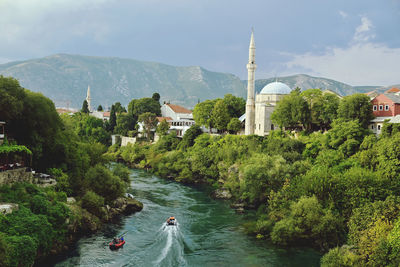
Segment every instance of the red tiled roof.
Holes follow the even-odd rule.
[[[161,121],[166,120],[168,123],[168,121],[172,121],[172,118],[170,117],[156,117],[159,122],[163,122]]]
[[[181,106],[172,104],[167,104],[174,112],[179,113],[189,113],[189,114],[193,112]]]
[[[395,93],[400,92],[400,89],[398,88],[396,88],[394,87],[390,89],[385,92],[386,93]]]
[[[364,93],[364,94],[369,95],[373,93],[376,93],[376,91],[372,91],[368,92]]]
[[[110,117],[110,113],[108,110],[107,112],[103,112],[103,117]]]

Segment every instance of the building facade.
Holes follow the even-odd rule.
[[[248,76],[247,95],[245,116],[240,118],[241,121],[245,120],[245,135],[249,135],[254,134],[262,136],[269,134],[269,132],[275,128],[270,119],[276,105],[284,96],[290,93],[291,89],[285,84],[277,81],[267,84],[255,97],[255,71],[256,67],[255,60],[255,50],[254,33],[252,30],[249,48],[249,60],[246,66],[248,71]]]

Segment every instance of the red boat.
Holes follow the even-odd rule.
[[[120,239],[115,239],[109,243],[109,246],[111,250],[115,250],[121,248],[125,244],[125,240],[122,238]]]

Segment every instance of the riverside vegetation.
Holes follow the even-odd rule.
[[[274,131],[266,137],[229,135],[213,136],[202,133],[198,125],[191,127],[180,141],[174,133],[166,134],[154,144],[144,142],[119,148],[115,146],[109,148],[108,155],[135,168],[144,168],[160,176],[191,184],[205,183],[219,190],[228,191],[233,201],[249,209],[256,209],[257,220],[246,224],[246,230],[260,238],[270,239],[274,244],[285,246],[311,246],[325,253],[321,260],[321,266],[398,266],[400,262],[400,182],[398,177],[400,170],[400,127],[396,124],[385,124],[380,137],[376,138],[367,128],[368,122],[372,117],[372,109],[369,98],[360,93],[340,99],[334,95],[312,89],[302,92],[295,90],[281,101],[272,117],[277,125],[304,130],[295,136],[291,132]],[[212,125],[213,118],[203,121],[207,126]]]
[[[91,117],[83,113],[78,113],[72,116],[66,115],[59,117],[53,103],[41,94],[32,92],[21,87],[15,79],[0,76],[0,121],[6,121],[6,135],[14,140],[0,146],[0,158],[8,160],[20,160],[24,151],[30,155],[32,166],[35,170],[48,173],[54,176],[57,181],[57,186],[43,188],[27,183],[18,183],[0,186],[0,202],[18,203],[20,208],[7,215],[0,214],[0,266],[32,266],[34,261],[68,248],[69,244],[83,234],[95,231],[100,228],[103,222],[111,220],[120,213],[140,210],[143,206],[137,200],[121,198],[129,184],[129,170],[123,165],[108,165],[109,160],[102,155],[107,150],[110,134],[102,120]],[[71,196],[76,199],[75,204],[66,200]]]

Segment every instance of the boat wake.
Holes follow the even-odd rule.
[[[168,226],[165,224],[159,229],[159,236],[158,241],[161,246],[162,243],[160,255],[153,263],[156,266],[187,266],[186,262],[184,258],[184,245],[183,236],[179,229],[179,224],[172,226]]]

